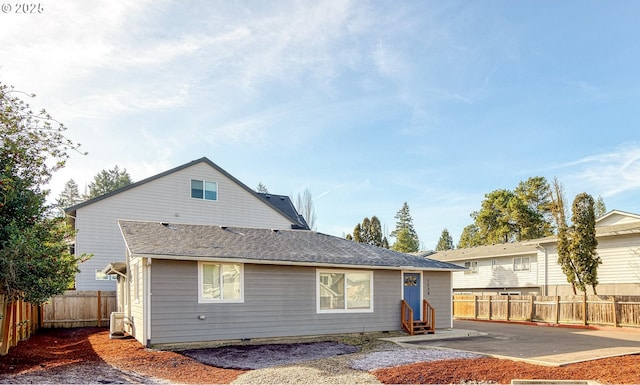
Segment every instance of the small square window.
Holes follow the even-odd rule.
[[[217,200],[217,182],[213,182],[201,180],[191,179],[191,198],[215,201]]]
[[[243,302],[243,264],[215,263],[205,263],[203,262],[199,264],[199,303],[214,302]]]

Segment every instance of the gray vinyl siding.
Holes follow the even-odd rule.
[[[151,344],[157,344],[289,336],[400,330],[401,275],[399,271],[375,270],[373,275],[374,285],[374,312],[367,313],[317,314],[316,268],[308,267],[244,264],[244,303],[232,303],[198,304],[197,262],[186,261],[154,260],[152,266]],[[438,275],[433,281],[438,288],[444,284],[445,279]],[[450,298],[446,301],[437,296],[437,303],[447,302],[446,306],[450,309]],[[205,316],[203,321],[198,316]],[[447,287],[446,294],[451,292]]]
[[[125,260],[125,245],[117,223],[118,219],[131,219],[143,221],[160,221],[193,224],[207,224],[286,229],[290,228],[291,222],[284,216],[248,192],[236,183],[205,163],[199,163],[189,167],[80,208],[76,211],[76,253],[94,254],[92,258],[80,265],[81,273],[76,277],[76,290],[116,290],[115,281],[103,281],[95,280],[95,269],[101,269],[109,263]],[[192,178],[218,182],[218,201],[208,201],[190,198],[190,182]]]
[[[444,272],[427,271],[422,275],[425,282],[423,289],[423,298],[428,300],[431,305],[436,309],[436,320],[435,325],[437,329],[448,328],[453,327],[452,322],[452,272]]]

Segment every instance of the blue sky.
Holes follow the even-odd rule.
[[[434,248],[443,228],[447,228],[456,242],[486,193],[501,188],[511,189],[531,176],[559,177],[571,202],[580,191],[604,198],[607,208],[640,213],[640,44],[640,1],[340,1],[41,1],[42,14],[0,13],[0,81],[39,96],[30,104],[45,108],[68,127],[68,136],[81,143],[89,156],[73,155],[67,166],[55,176],[50,186],[54,199],[70,177],[83,187],[101,170],[121,166],[137,181],[205,155],[253,189],[261,182],[272,192],[294,196],[308,188],[314,196],[318,231],[342,237],[366,216],[377,215],[390,232],[395,226],[394,216],[406,200],[424,249]]]

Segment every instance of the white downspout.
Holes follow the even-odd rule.
[[[543,253],[543,261],[544,259],[543,268],[543,291],[542,295],[547,297],[548,287],[548,256],[547,249],[539,244],[535,247]]]

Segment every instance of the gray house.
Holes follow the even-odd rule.
[[[169,344],[273,337],[398,330],[402,328],[401,303],[411,307],[416,324],[428,317],[425,299],[435,310],[435,327],[444,328],[452,327],[452,272],[462,270],[460,266],[358,243],[308,230],[274,229],[119,220],[119,224],[126,247],[126,261],[108,265],[102,272],[118,277],[118,307],[125,317],[126,331],[146,346]]]
[[[133,219],[147,221],[176,221],[195,224],[222,224],[232,226],[250,226],[281,229],[308,229],[307,223],[296,211],[288,196],[257,193],[208,159],[204,157],[142,180],[112,192],[65,209],[67,218],[76,231],[75,248],[76,255],[93,254],[92,258],[80,265],[80,272],[76,278],[76,290],[81,291],[116,291],[115,277],[102,274],[102,268],[108,263],[120,260],[124,263],[125,245],[117,223],[119,219]]]

